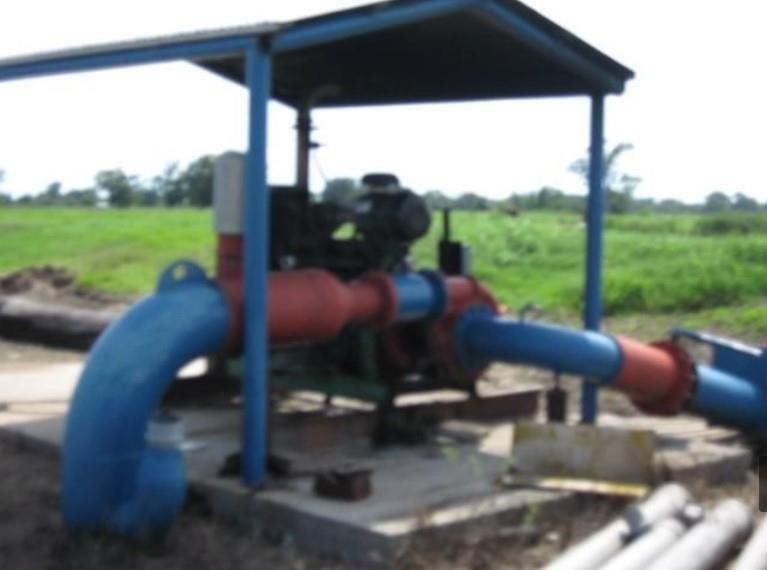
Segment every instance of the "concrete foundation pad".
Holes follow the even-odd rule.
[[[513,425],[509,422],[478,423],[461,421],[446,424],[429,444],[375,450],[361,439],[344,446],[299,453],[308,474],[271,480],[264,489],[253,491],[240,485],[236,477],[218,476],[224,461],[239,451],[240,415],[236,407],[175,410],[185,422],[187,436],[186,453],[192,490],[220,514],[279,539],[288,539],[299,546],[367,564],[392,560],[421,533],[494,535],[500,526],[533,524],[568,512],[577,502],[572,492],[502,487],[497,483],[508,463]],[[68,402],[81,368],[77,363],[0,372],[0,436],[52,451],[60,446]],[[707,426],[702,420],[691,418],[630,418],[605,416],[600,420],[610,426],[651,427],[658,435],[664,478],[687,480],[699,479],[717,482],[745,480],[751,453],[733,440],[733,432]],[[313,491],[312,464],[318,469],[351,463],[372,469],[372,496],[355,503],[317,497]],[[279,451],[292,452],[286,446],[296,438],[285,437]],[[281,417],[280,425],[290,421]]]

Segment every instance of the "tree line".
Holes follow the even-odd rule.
[[[205,155],[193,161],[185,168],[179,168],[177,163],[169,164],[163,172],[147,181],[127,174],[119,169],[106,170],[96,173],[92,187],[63,191],[61,183],[53,182],[39,194],[22,196],[14,200],[10,194],[0,192],[0,206],[14,204],[23,205],[91,207],[102,206],[115,208],[138,207],[209,207],[212,203],[214,155]],[[701,204],[690,204],[672,199],[655,200],[651,198],[637,199],[634,194],[636,188],[641,182],[641,178],[623,171],[618,166],[619,158],[634,147],[629,143],[619,143],[612,147],[605,147],[602,184],[605,191],[605,208],[608,213],[654,212],[665,213],[749,211],[767,210],[767,203],[761,204],[757,200],[742,193],[730,195],[720,191],[711,192]],[[535,192],[513,193],[503,200],[492,200],[471,191],[452,197],[438,190],[431,190],[421,194],[432,210],[447,209],[477,211],[500,209],[511,214],[532,210],[562,211],[584,213],[587,205],[586,195],[580,194],[569,194],[550,186],[545,186]],[[361,182],[352,178],[336,178],[327,181],[321,196],[323,200],[338,203],[350,203],[366,191]],[[588,187],[589,160],[586,156],[573,162],[568,169],[582,178],[584,186]],[[3,182],[3,171],[0,169],[0,186]]]
[[[161,174],[157,175],[146,181],[118,169],[102,170],[95,175],[93,185],[89,188],[64,190],[60,182],[53,182],[40,193],[22,195],[14,200],[10,194],[0,192],[0,205],[18,204],[23,206],[90,207],[102,206],[114,208],[141,207],[176,207],[180,206],[209,207],[212,203],[214,155],[205,155],[193,161],[185,168],[181,168],[175,163],[168,165]],[[3,172],[0,170],[0,184],[3,180]]]

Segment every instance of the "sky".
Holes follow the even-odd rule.
[[[764,137],[767,132],[767,81],[758,76],[767,50],[767,35],[762,31],[767,5],[753,0],[677,0],[673,2],[613,0],[527,0],[527,4],[637,72],[622,96],[608,98],[606,109],[606,143],[632,142],[634,149],[621,157],[620,170],[643,178],[636,195],[699,202],[711,191],[742,192],[767,202],[767,179],[764,175]],[[0,191],[17,196],[41,191],[54,180],[62,183],[65,189],[90,187],[96,172],[117,167],[148,180],[171,162],[185,164],[201,155],[246,148],[246,90],[187,63],[171,63],[0,83],[0,169],[6,172]],[[571,163],[585,154],[588,144],[589,103],[585,97],[556,99],[323,110],[315,112],[315,140],[323,145],[313,155],[311,181],[313,191],[322,189],[325,178],[360,177],[368,171],[394,172],[405,185],[417,191],[438,189],[452,195],[473,191],[493,198],[534,191],[547,184],[571,192],[584,192],[583,181],[567,170]],[[0,58],[83,45],[264,21],[282,21],[368,3],[350,0],[218,0],[214,2],[183,0],[108,2],[101,0],[29,0],[0,3]],[[294,181],[294,112],[273,102],[269,112],[269,178],[274,184]]]

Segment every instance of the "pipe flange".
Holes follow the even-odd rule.
[[[358,281],[370,284],[379,291],[384,302],[380,313],[372,321],[374,325],[380,328],[384,328],[389,326],[395,322],[399,308],[399,302],[396,287],[393,280],[390,275],[382,271],[371,271],[361,276]]]
[[[443,276],[440,272],[433,270],[422,270],[417,273],[427,280],[432,289],[434,300],[433,307],[427,316],[427,319],[432,320],[438,319],[447,312],[448,304],[448,290]]]
[[[660,399],[652,401],[638,401],[636,397],[632,397],[632,403],[643,413],[654,415],[669,416],[678,414],[684,405],[692,395],[696,380],[695,365],[687,351],[674,341],[666,339],[650,343],[650,346],[665,352],[674,360],[677,370],[676,381],[671,389]]]
[[[479,283],[473,280],[476,286],[474,294],[459,306],[451,306],[445,315],[431,325],[429,333],[429,345],[431,354],[436,355],[436,362],[440,377],[451,380],[458,386],[464,388],[473,386],[486,368],[486,364],[470,363],[461,353],[460,343],[456,340],[461,334],[460,330],[464,325],[466,315],[479,313],[492,314],[498,314],[497,305],[494,300]]]

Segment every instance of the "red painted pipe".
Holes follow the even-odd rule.
[[[672,415],[678,413],[691,394],[695,377],[694,364],[684,349],[671,341],[659,341],[648,345],[623,337],[614,337],[622,352],[622,365],[618,375],[609,387],[623,392],[630,396],[634,404],[645,413],[660,415]]]
[[[350,322],[365,321],[384,327],[392,323],[397,313],[398,301],[394,283],[390,276],[382,272],[371,272],[349,283],[343,283],[332,274],[319,268],[271,273],[268,284],[268,324],[271,343],[279,345],[301,342],[328,340],[334,337]],[[242,268],[242,235],[219,234],[217,250],[217,278],[230,302],[232,327],[229,337],[229,347],[236,348],[239,344],[242,334],[243,273]],[[469,306],[480,304],[496,309],[490,293],[477,281],[471,277],[455,276],[446,278],[448,297],[447,317],[456,315]]]
[[[396,308],[396,297],[387,291],[393,292],[388,275],[372,274],[347,285],[341,282],[329,272],[316,269],[272,273],[269,278],[269,325],[270,341],[276,344],[330,339],[336,336],[346,324],[356,321],[370,321],[387,322]]]
[[[348,284],[343,283],[330,273],[319,269],[311,269],[270,273],[268,284],[268,298],[269,306],[268,325],[271,344],[282,344],[326,340],[335,337],[346,324],[356,321],[370,321],[383,326],[392,321],[397,309],[397,300],[393,282],[389,276],[381,272],[372,272]],[[242,235],[219,235],[216,277],[230,302],[232,327],[229,337],[229,346],[238,347],[242,334],[243,275],[242,268]]]

